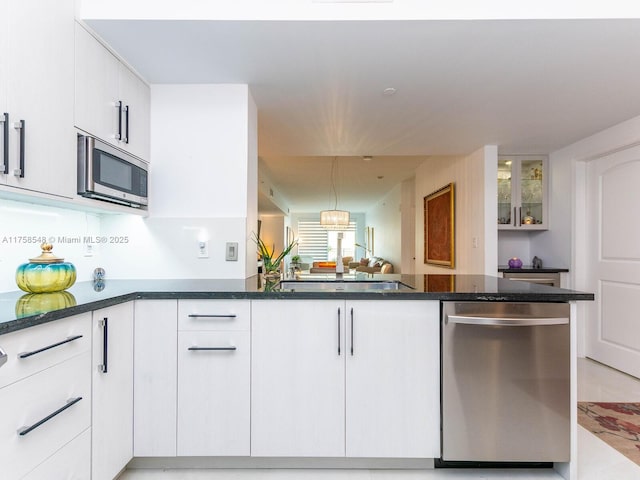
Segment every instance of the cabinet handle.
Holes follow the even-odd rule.
[[[68,399],[66,404],[62,407],[30,426],[26,426],[18,429],[17,433],[21,436],[27,435],[29,433],[48,421],[57,415],[79,402],[83,397],[75,397],[77,398]]]
[[[351,324],[350,326],[351,338],[350,353],[352,357],[354,354],[354,315],[353,308],[350,309]]]
[[[29,357],[48,350],[57,347],[71,342],[83,337],[83,335],[77,335],[68,337],[64,340],[47,346],[33,351],[20,353],[18,356],[21,359],[27,358]]]
[[[127,104],[124,109],[125,115],[125,134],[124,141],[127,145],[129,142],[129,107]]]
[[[14,128],[20,131],[19,136],[19,168],[14,170],[14,175],[20,178],[24,178],[25,174],[25,121],[21,120],[14,124]]]
[[[188,317],[191,318],[236,318],[236,314],[189,314]]]
[[[99,326],[103,328],[103,363],[98,366],[99,370],[103,373],[108,373],[108,318],[104,316],[103,320],[99,320]]]
[[[118,131],[116,135],[115,136],[116,140],[121,140],[122,138],[122,101],[117,101],[115,105],[115,106],[118,110]]]
[[[522,220],[521,211],[521,207],[518,207],[518,226],[522,226]]]
[[[516,227],[517,225],[516,221],[517,215],[516,217],[517,207],[513,207],[513,226]]]
[[[8,174],[9,168],[9,114],[5,112],[2,120],[0,120],[3,124],[3,169],[2,173]]]
[[[341,353],[341,331],[340,333],[341,327],[341,308],[338,308],[338,354],[340,357]]]
[[[233,351],[237,350],[237,346],[219,347],[199,347],[195,346],[193,347],[189,347],[188,350],[191,351]]]
[[[0,347],[0,367],[6,363],[8,359],[8,356],[6,352]]]

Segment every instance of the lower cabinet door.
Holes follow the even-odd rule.
[[[348,324],[347,335],[349,353],[346,362],[346,457],[435,458],[440,456],[440,403],[439,302],[402,300],[396,301],[347,301]]]
[[[8,480],[21,479],[28,473],[67,444],[90,426],[91,400],[90,353],[87,352],[35,374],[0,390],[0,404],[2,411],[0,420],[0,478]]]
[[[349,354],[345,348],[345,316],[343,300],[252,300],[252,436],[252,456],[289,457],[343,457],[345,453],[345,357]]]
[[[88,429],[66,445],[52,456],[46,460],[26,476],[22,480],[50,480],[54,479],[67,480],[74,480],[89,479],[91,475],[91,467],[90,463],[91,453],[91,436],[90,429]]]
[[[93,376],[92,389],[93,393],[92,414],[92,480],[112,480],[129,462],[133,454],[133,301],[93,311]]]
[[[250,456],[250,331],[180,331],[178,335],[178,386],[177,415],[177,456]]]

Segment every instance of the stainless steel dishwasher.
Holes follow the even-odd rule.
[[[556,303],[444,302],[443,307],[442,344],[442,461],[494,462],[553,462],[570,461],[570,308],[568,304]]]

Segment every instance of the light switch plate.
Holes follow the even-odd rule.
[[[237,261],[238,259],[238,243],[236,242],[227,242],[226,245],[226,261]]]

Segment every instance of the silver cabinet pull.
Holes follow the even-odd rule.
[[[104,373],[108,373],[108,317],[104,317],[104,319],[99,321],[99,326],[103,328],[103,360],[102,364],[98,366],[100,372]]]
[[[19,429],[17,432],[20,436],[26,435],[37,428],[53,418],[54,417],[59,414],[71,407],[80,401],[83,397],[77,397],[67,400],[66,404],[62,407],[35,423],[30,426],[26,426]]]
[[[352,357],[354,354],[354,313],[353,308],[350,309],[351,323],[350,328],[351,334],[351,338],[350,353]]]
[[[8,174],[9,168],[9,114],[5,112],[0,120],[3,124],[3,134],[2,132],[3,140],[3,164],[1,173]]]
[[[216,347],[204,347],[192,346],[187,349],[187,350],[192,351],[236,351],[237,347],[236,346]]]
[[[0,347],[0,367],[6,363],[8,359],[8,356],[6,352]]]
[[[116,141],[117,140],[122,140],[122,115],[123,105],[121,100],[115,102],[115,107],[118,111],[118,132],[115,136]]]
[[[47,346],[33,351],[20,353],[18,356],[21,359],[27,358],[34,355],[38,354],[53,348],[69,343],[83,337],[83,335],[77,335],[68,337],[64,340]]]
[[[236,318],[236,314],[189,314],[188,317],[191,318]]]
[[[14,128],[20,131],[19,138],[19,168],[14,170],[14,175],[20,178],[24,178],[25,174],[25,139],[26,129],[24,120],[20,120],[20,121],[14,124]]]
[[[341,308],[338,308],[338,354],[340,357],[341,353],[341,331],[340,333],[341,327]]]

